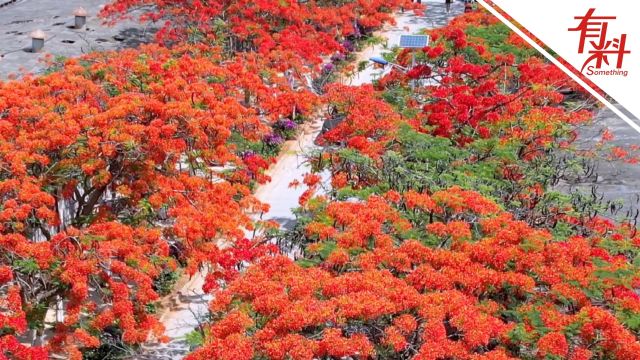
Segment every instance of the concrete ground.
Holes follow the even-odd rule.
[[[103,24],[103,19],[99,19],[97,15],[107,1],[103,0],[0,0],[0,80],[8,78],[10,74],[31,73],[39,73],[46,67],[42,60],[46,54],[68,57],[78,56],[91,51],[102,51],[136,46],[153,38],[155,27],[129,20],[123,21],[111,27]],[[32,53],[30,33],[39,29],[46,33],[46,41],[43,51],[39,53]],[[74,20],[73,11],[82,6],[88,13],[86,26],[81,29],[73,29]]]
[[[595,161],[592,175],[586,178],[571,184],[563,184],[558,188],[564,191],[579,191],[590,193],[593,189],[597,197],[601,197],[603,202],[611,202],[614,206],[609,208],[603,215],[612,219],[621,220],[637,217],[640,206],[640,164],[633,164],[622,161],[613,161],[603,158]],[[582,149],[591,149],[600,141],[603,129],[607,129],[613,134],[614,139],[608,143],[607,148],[616,146],[624,149],[632,154],[639,155],[638,151],[632,151],[630,147],[640,145],[640,134],[633,129],[612,111],[607,108],[602,108],[596,116],[593,124],[579,130],[578,147]],[[626,112],[623,108],[618,107],[624,112],[635,122],[640,124],[639,120]],[[610,150],[603,150],[608,154]]]

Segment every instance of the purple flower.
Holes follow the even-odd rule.
[[[268,134],[263,137],[263,141],[266,145],[271,146],[276,146],[281,144],[285,141],[284,140],[281,136],[277,134],[271,133],[272,134]]]
[[[333,71],[334,69],[334,65],[330,63],[328,63],[324,65],[322,71],[325,73],[329,73]]]
[[[281,119],[277,121],[274,125],[275,128],[286,131],[294,130],[297,126],[297,124],[291,120],[287,118],[285,119]]]
[[[334,62],[340,62],[345,60],[345,55],[339,52],[337,52],[331,56],[331,61]]]
[[[342,44],[343,48],[348,52],[353,52],[355,49],[355,47],[353,43],[349,40],[345,40]]]
[[[248,150],[241,153],[240,157],[244,160],[248,159],[256,155],[255,152],[251,151],[252,150]]]

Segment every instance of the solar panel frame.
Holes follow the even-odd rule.
[[[399,48],[423,48],[429,45],[430,38],[428,35],[400,35],[400,41]]]

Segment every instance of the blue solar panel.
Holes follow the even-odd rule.
[[[429,35],[401,35],[399,47],[404,48],[422,48],[428,45],[429,41]]]

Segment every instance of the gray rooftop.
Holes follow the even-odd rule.
[[[96,16],[107,1],[103,0],[0,0],[0,79],[6,79],[9,74],[25,71],[35,73],[41,71],[44,67],[41,60],[46,54],[68,57],[80,55],[95,50],[109,50],[127,47],[134,47],[152,38],[153,29],[130,20],[122,21],[112,27],[107,26]],[[28,34],[37,29],[44,31],[47,37],[43,51],[39,53],[31,53],[31,39]],[[81,6],[88,12],[87,23],[82,29],[75,29],[73,11]]]

